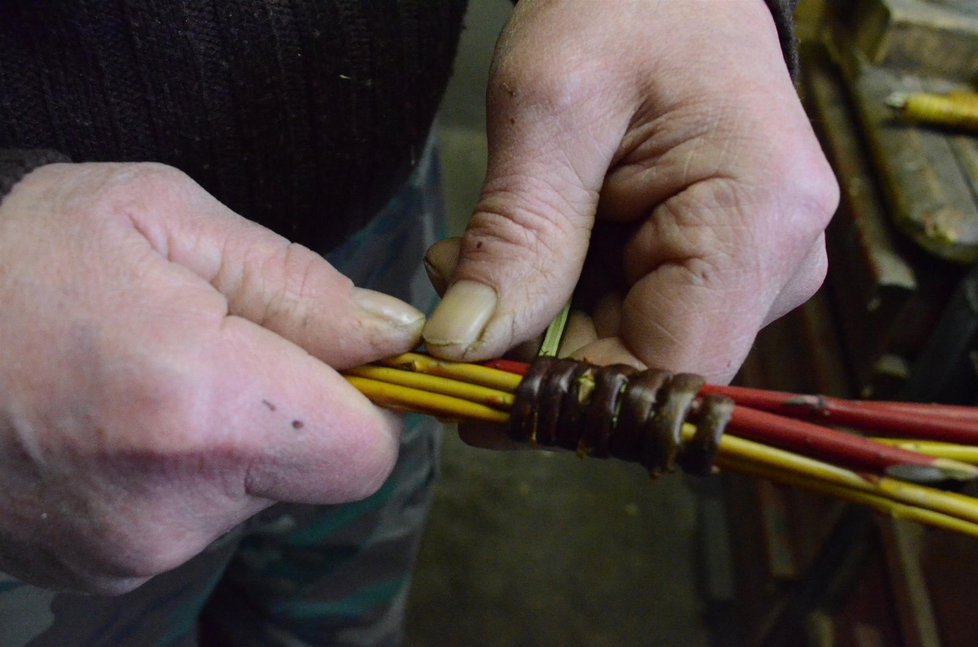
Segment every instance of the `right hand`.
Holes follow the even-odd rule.
[[[480,200],[468,224],[447,292],[423,332],[428,352],[447,359],[474,361],[498,356],[541,332],[580,286],[602,295],[593,331],[598,338],[577,349],[574,355],[596,363],[624,363],[698,373],[717,384],[732,380],[761,328],[807,300],[821,285],[827,265],[823,232],[838,201],[838,187],[790,79],[770,10],[759,0],[656,2],[637,0],[615,2],[615,10],[592,0],[521,0],[497,43],[487,97],[489,165]]]
[[[179,171],[155,164],[81,164],[41,166],[20,181],[0,205],[0,569],[34,585],[118,594],[190,559],[227,530],[275,501],[338,503],[367,497],[383,483],[396,459],[401,419],[374,406],[335,371],[415,348],[424,322],[422,313],[391,297],[356,287],[316,254],[234,214]]]

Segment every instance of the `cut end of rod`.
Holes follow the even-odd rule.
[[[949,474],[948,478],[955,480],[966,481],[978,478],[978,468],[976,466],[951,459],[941,458],[937,458],[934,462],[935,466]]]
[[[898,110],[903,110],[906,106],[908,98],[907,93],[901,92],[894,92],[885,99],[885,104],[891,108]]]
[[[886,468],[885,472],[888,476],[907,481],[918,483],[932,483],[949,480],[966,481],[978,478],[978,470],[975,466],[948,459],[935,459],[930,465],[908,464],[893,465]]]

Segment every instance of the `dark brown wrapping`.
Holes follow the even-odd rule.
[[[642,425],[654,412],[657,407],[657,397],[660,390],[671,377],[671,373],[649,369],[631,376],[622,398],[617,425],[611,440],[611,455],[617,458],[630,461],[639,461],[643,444]]]
[[[558,430],[561,424],[561,412],[564,400],[568,395],[572,385],[586,372],[590,370],[588,365],[571,360],[555,360],[541,388],[538,403],[539,408],[537,421],[536,442],[539,446],[547,447],[556,445],[558,438]]]
[[[522,443],[535,442],[541,387],[546,376],[551,369],[555,359],[542,357],[536,359],[532,364],[529,371],[519,384],[514,395],[514,403],[511,409],[509,427],[510,437],[513,441]]]
[[[595,388],[584,411],[584,424],[577,450],[579,454],[601,458],[609,457],[610,440],[614,430],[617,417],[620,398],[628,382],[628,376],[637,371],[634,367],[623,365],[613,365],[597,368],[594,374]]]
[[[662,396],[662,402],[655,413],[644,426],[645,442],[642,457],[642,464],[654,475],[670,472],[674,470],[676,458],[682,445],[681,431],[693,401],[704,381],[700,376],[685,373],[676,375],[665,385]]]
[[[711,475],[714,463],[719,447],[720,439],[733,413],[734,401],[728,397],[715,394],[709,394],[694,405],[693,416],[696,420],[697,430],[692,440],[685,445],[678,459],[679,466],[687,473],[703,476]]]
[[[556,445],[569,450],[577,450],[584,417],[584,407],[587,403],[589,396],[586,391],[582,391],[586,384],[589,389],[593,384],[595,367],[584,364],[586,368],[582,371],[572,380],[562,401],[559,424],[557,430]]]
[[[672,375],[666,371],[648,370],[638,372],[630,366],[620,365],[597,367],[583,362],[538,357],[516,390],[510,425],[510,436],[514,441],[544,447],[558,447],[576,451],[580,456],[613,457],[643,464],[653,477],[672,471],[677,464],[689,473],[704,475],[711,473],[722,433],[730,419],[734,404],[729,398],[717,395],[697,396],[704,382],[702,377],[691,374]],[[696,432],[688,442],[683,442],[682,431],[685,422],[696,422]]]

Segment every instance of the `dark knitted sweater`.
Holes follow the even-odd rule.
[[[3,0],[0,4],[0,198],[27,171],[54,160],[93,161],[156,161],[179,167],[230,208],[297,241],[321,250],[330,248],[368,220],[406,178],[421,151],[451,69],[466,2],[462,0],[68,0],[55,1]],[[790,58],[790,11],[797,0],[769,0]]]
[[[765,0],[772,13],[779,35],[781,47],[789,70],[793,78],[797,78],[798,64],[797,45],[794,30],[793,18],[795,9],[798,4],[799,0]]]
[[[68,0],[55,2],[0,1],[0,149],[50,149],[77,161],[156,161],[179,167],[229,207],[290,237],[321,249],[330,247],[367,220],[405,179],[421,152],[448,79],[465,8],[465,0]],[[29,155],[6,152],[7,185],[17,171],[38,165]]]

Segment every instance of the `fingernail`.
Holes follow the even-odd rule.
[[[364,311],[397,327],[408,327],[416,325],[424,319],[424,314],[410,305],[392,296],[368,289],[354,287],[351,295],[354,302]]]
[[[426,344],[436,346],[460,345],[468,346],[480,338],[485,327],[495,310],[497,302],[496,292],[489,286],[474,281],[464,280],[451,285],[425,327],[423,334]]]

